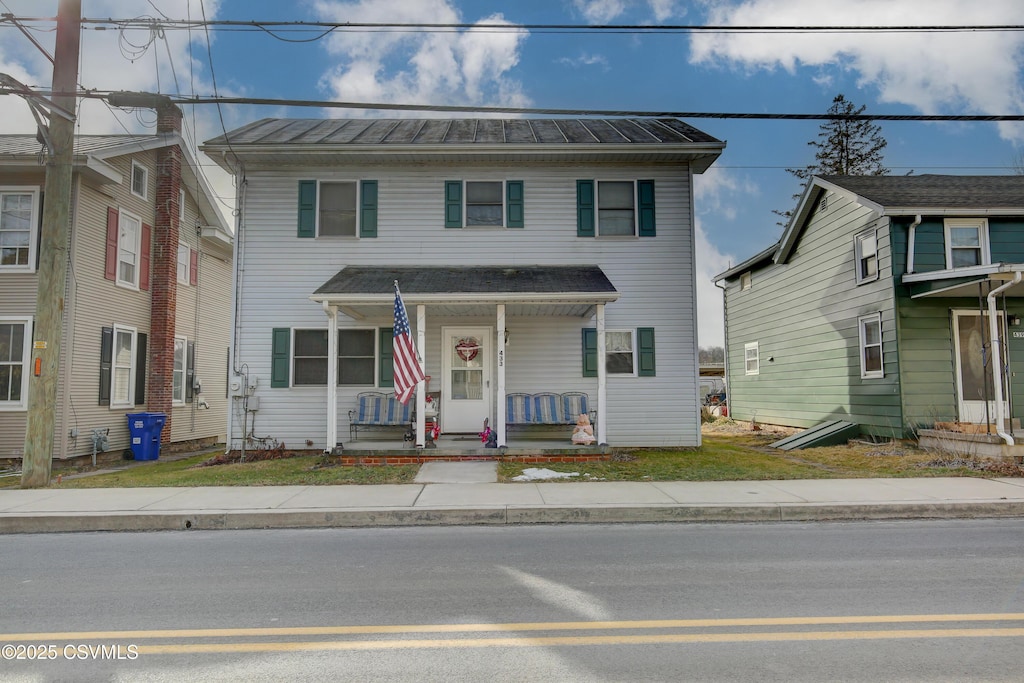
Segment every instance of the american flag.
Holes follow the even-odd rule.
[[[403,405],[408,402],[415,390],[417,384],[426,378],[413,342],[407,313],[399,291],[398,282],[395,281],[394,327],[393,335],[394,385],[397,398]]]

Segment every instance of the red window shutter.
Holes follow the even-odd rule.
[[[141,240],[139,264],[140,269],[139,280],[139,286],[142,291],[148,291],[150,288],[150,267],[151,237],[152,227],[143,223]]]
[[[198,284],[198,271],[199,251],[190,249],[190,265],[189,272],[190,284],[194,286]]]
[[[104,275],[105,279],[112,280],[116,280],[117,268],[118,239],[119,235],[119,213],[117,209],[108,206],[107,219],[106,246],[105,274]]]

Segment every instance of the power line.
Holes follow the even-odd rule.
[[[447,105],[353,102],[243,97],[212,97],[208,96],[180,97],[170,96],[171,100],[179,104],[214,104],[219,105],[236,104],[370,110],[381,110],[494,114],[573,116],[702,119],[795,120],[903,121],[968,122],[1003,122],[1024,121],[1024,114],[967,115],[963,114],[950,115],[892,114],[867,114],[728,112],[652,111],[507,107],[470,105]],[[107,94],[91,91],[79,96],[105,98]]]

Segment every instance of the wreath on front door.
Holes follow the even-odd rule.
[[[480,348],[478,340],[471,337],[459,339],[455,346],[456,354],[464,361],[468,362],[474,360],[478,355]]]

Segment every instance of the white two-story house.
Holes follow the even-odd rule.
[[[244,438],[271,438],[292,448],[329,449],[338,445],[360,391],[392,391],[391,356],[395,280],[399,283],[432,392],[438,394],[441,436],[479,433],[486,418],[507,443],[505,397],[518,392],[586,392],[596,412],[598,441],[615,446],[694,446],[700,444],[696,323],[693,175],[708,169],[726,145],[677,119],[538,120],[445,119],[263,119],[206,142],[201,149],[237,178],[239,219],[235,269],[232,356],[234,402],[228,426],[232,447],[242,447]]]

